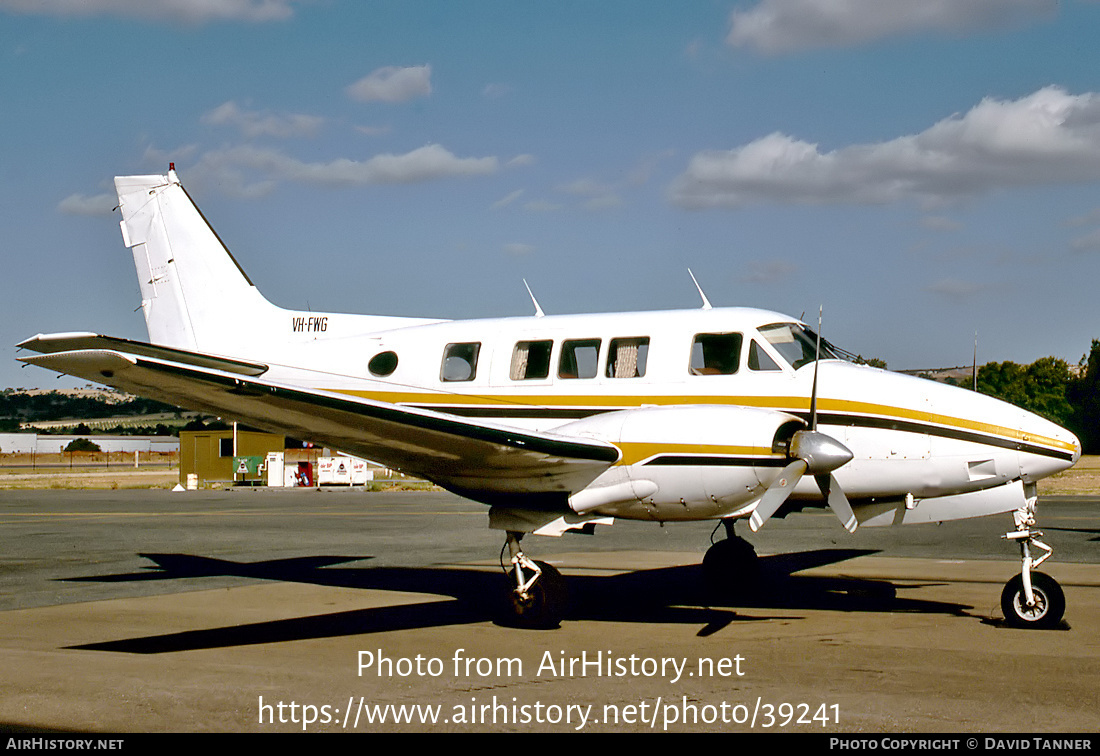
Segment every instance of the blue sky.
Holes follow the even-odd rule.
[[[38,332],[85,330],[145,339],[132,260],[120,241],[112,176],[163,172],[173,160],[185,186],[264,294],[282,307],[456,318],[531,314],[525,278],[548,313],[697,307],[691,267],[713,304],[765,307],[798,316],[824,306],[828,339],[898,369],[968,364],[977,331],[980,360],[1029,362],[1049,354],[1076,363],[1100,331],[1100,2],[1090,0],[748,0],[445,3],[440,0],[0,0],[0,386],[65,386],[45,371],[19,368],[13,344]]]

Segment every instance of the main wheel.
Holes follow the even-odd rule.
[[[1031,572],[1032,591],[1035,601],[1031,607],[1027,605],[1024,592],[1022,575],[1017,574],[1007,582],[1001,596],[1001,604],[1006,623],[1013,627],[1025,628],[1049,629],[1057,626],[1063,617],[1065,609],[1064,593],[1056,580],[1043,572]]]
[[[512,586],[509,595],[506,623],[512,626],[533,629],[551,629],[559,626],[568,606],[568,592],[565,580],[555,567],[543,562],[535,561],[541,572],[540,577],[528,591],[528,597],[522,598]]]
[[[729,597],[750,594],[755,590],[760,577],[760,569],[756,552],[752,544],[740,537],[733,537],[716,542],[707,550],[702,562],[705,578],[710,589],[722,596]]]

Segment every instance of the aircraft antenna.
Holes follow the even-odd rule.
[[[818,379],[818,373],[820,362],[821,334],[822,324],[823,306],[819,306],[819,316],[818,327],[816,335],[815,362],[810,405],[810,431],[816,430],[816,414]]]
[[[536,299],[530,287],[524,278],[523,281],[524,285],[530,297],[535,308],[535,317],[544,317],[544,313]]]
[[[696,278],[689,267],[688,271],[689,275],[693,281],[703,302],[702,307],[703,310],[708,310],[712,309],[712,305],[707,298]]]

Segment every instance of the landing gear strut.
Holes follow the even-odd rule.
[[[546,563],[532,560],[524,554],[520,547],[523,532],[507,531],[507,545],[510,555],[510,567],[506,571],[512,579],[514,586],[509,595],[505,610],[505,620],[507,624],[518,627],[534,629],[550,629],[558,626],[566,611],[568,600],[567,585],[558,570]]]
[[[711,590],[726,597],[752,592],[756,588],[760,575],[758,558],[752,544],[736,534],[733,519],[726,518],[721,521],[726,530],[726,538],[712,543],[705,555],[702,563],[707,583]]]
[[[1053,549],[1039,539],[1044,534],[1036,529],[1035,510],[1037,499],[1033,487],[1029,491],[1024,505],[1014,512],[1015,531],[1006,534],[1002,538],[1019,543],[1022,562],[1021,572],[1006,583],[1001,595],[1001,607],[1007,624],[1014,627],[1045,629],[1056,627],[1062,619],[1065,608],[1064,593],[1055,579],[1044,573],[1032,570],[1051,556]],[[1032,557],[1032,548],[1045,552],[1037,558]]]

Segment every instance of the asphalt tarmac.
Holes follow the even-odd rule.
[[[1042,569],[1060,580],[1068,599],[1065,623],[1053,631],[1018,630],[1004,626],[998,601],[1003,583],[1019,570],[1018,553],[999,536],[1011,528],[1010,516],[896,529],[863,529],[849,536],[827,511],[791,515],[750,536],[762,558],[757,587],[721,599],[706,588],[699,563],[714,526],[703,523],[670,525],[619,522],[592,535],[525,539],[527,552],[558,567],[569,580],[572,607],[559,629],[521,631],[495,622],[505,582],[499,564],[503,535],[488,529],[485,507],[444,493],[326,490],[205,492],[127,491],[0,491],[0,726],[4,731],[125,732],[525,732],[1092,733],[1100,731],[1100,505],[1098,497],[1051,497],[1040,502],[1039,522],[1056,554]]]

